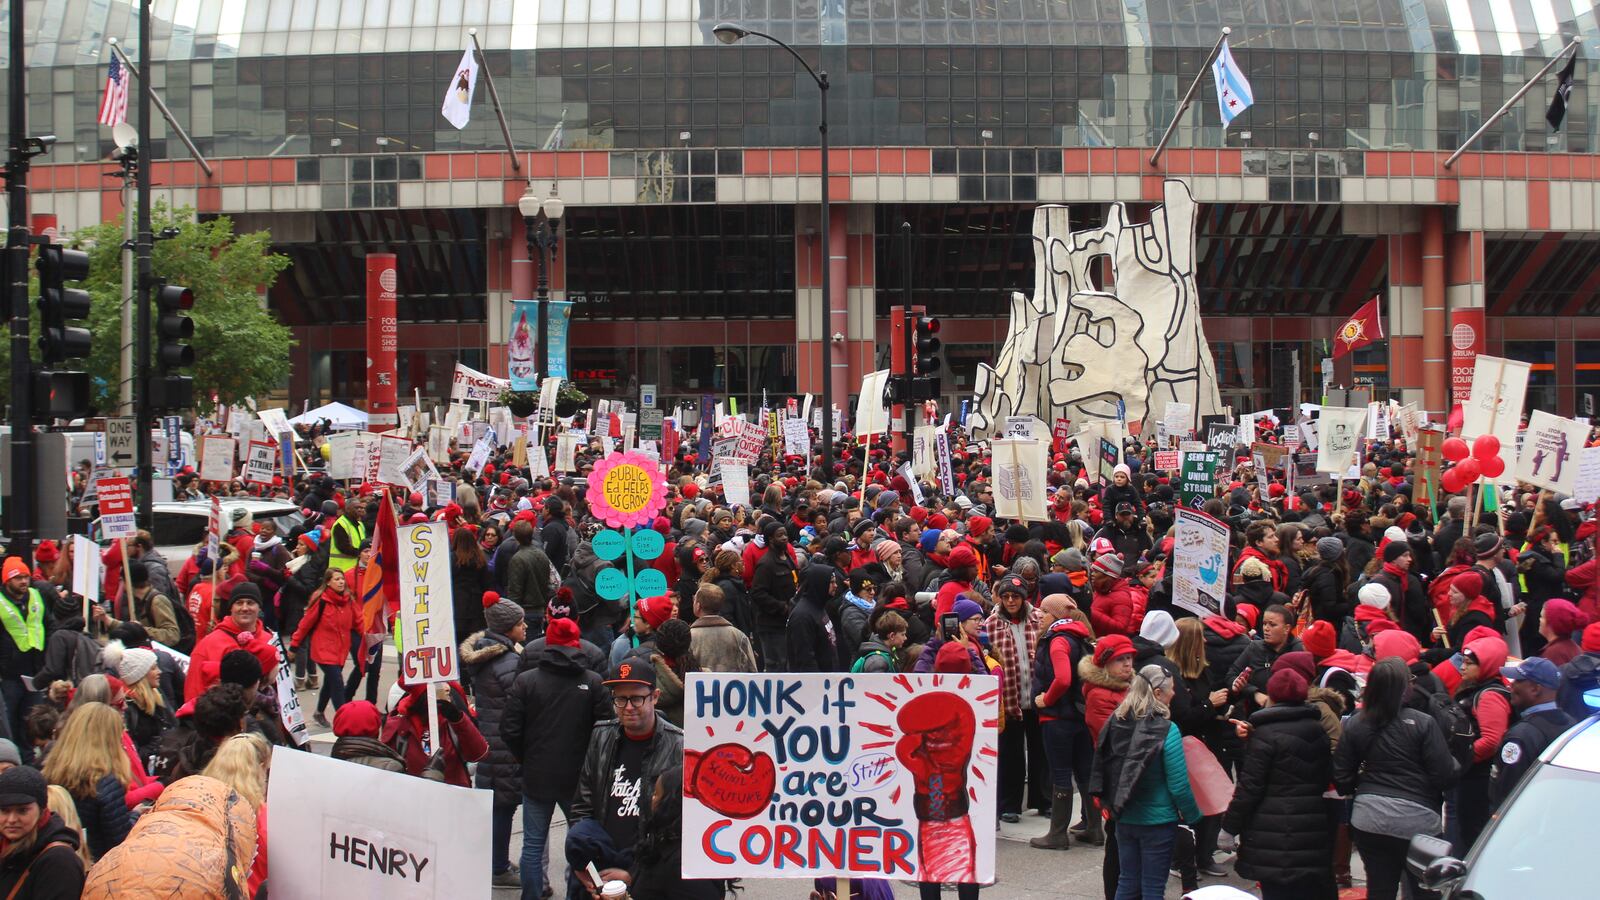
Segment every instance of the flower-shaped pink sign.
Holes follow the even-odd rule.
[[[609,454],[596,464],[588,479],[589,489],[586,499],[592,513],[611,527],[648,526],[665,504],[666,487],[665,478],[658,462],[649,456],[635,452]]]

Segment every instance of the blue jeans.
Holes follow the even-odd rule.
[[[1086,724],[1082,721],[1065,719],[1050,719],[1041,722],[1041,737],[1053,787],[1070,792],[1075,777],[1080,791],[1086,791],[1092,770],[1094,750]]]
[[[509,845],[512,828],[519,806],[515,804],[503,805],[497,803],[492,806],[491,873],[498,876],[510,868]]]
[[[1163,900],[1177,832],[1177,824],[1139,825],[1117,822],[1115,826],[1116,837],[1119,847],[1119,876],[1114,900]]]
[[[522,900],[540,900],[546,881],[546,862],[548,839],[551,820],[558,805],[564,815],[571,816],[567,803],[536,800],[524,795],[522,809],[524,835],[520,861],[520,872],[522,883]]]

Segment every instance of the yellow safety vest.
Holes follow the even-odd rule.
[[[333,542],[334,532],[342,528],[350,537],[350,544],[358,549],[365,539],[366,531],[364,523],[352,523],[348,518],[341,516],[333,525],[329,535],[329,567],[342,572],[347,572],[357,564],[359,555],[343,555],[336,549],[337,544]]]
[[[30,587],[26,622],[10,597],[0,591],[0,622],[21,652],[41,651],[45,648],[44,603],[39,590]]]

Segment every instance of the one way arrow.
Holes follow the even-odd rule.
[[[123,449],[119,449],[111,454],[109,458],[113,464],[119,465],[126,462],[131,462],[133,459],[133,454]]]

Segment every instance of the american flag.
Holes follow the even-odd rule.
[[[125,122],[128,103],[128,81],[127,72],[114,52],[109,64],[108,76],[99,112],[98,120],[101,125],[114,126]]]

